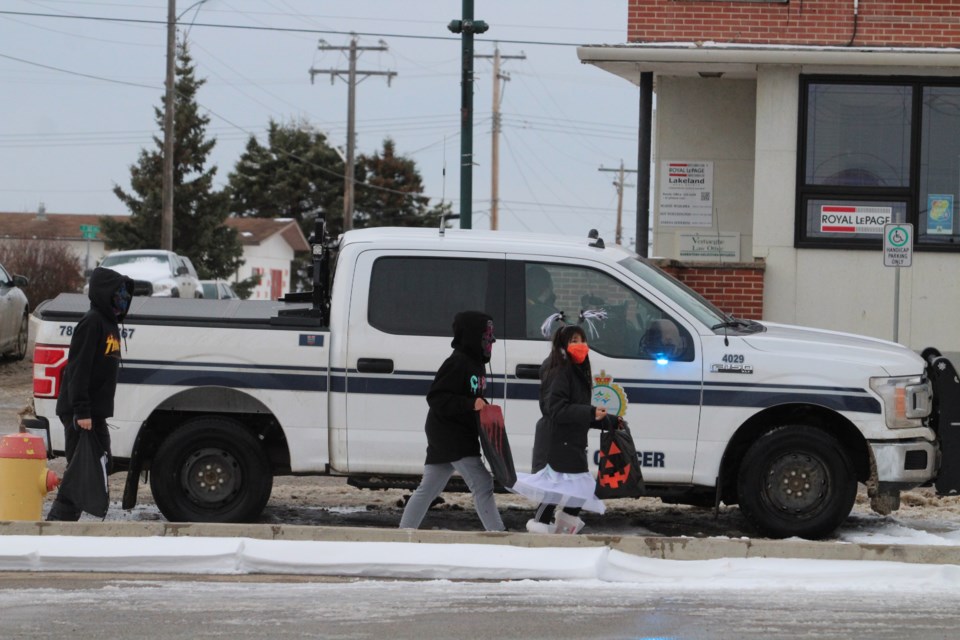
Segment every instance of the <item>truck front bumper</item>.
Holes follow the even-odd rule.
[[[900,485],[904,488],[921,485],[928,482],[934,478],[939,464],[939,451],[935,443],[919,439],[903,441],[873,441],[869,442],[875,463],[878,483]]]

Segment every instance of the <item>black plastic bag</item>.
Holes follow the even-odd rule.
[[[77,508],[96,517],[105,518],[109,505],[109,495],[107,469],[108,455],[103,450],[95,434],[90,430],[80,429],[78,443],[72,458],[64,473],[59,492],[62,497]]]
[[[626,423],[622,422],[622,428],[605,429],[601,432],[597,482],[595,494],[600,499],[613,498],[638,497],[644,495],[645,490],[639,460],[631,433]]]
[[[501,408],[492,404],[486,404],[479,413],[479,432],[481,445],[484,456],[496,481],[505,488],[510,488],[516,483],[517,477]]]

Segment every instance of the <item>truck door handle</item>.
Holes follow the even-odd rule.
[[[516,367],[516,377],[523,379],[535,379],[539,380],[540,365],[526,364],[518,364]]]
[[[371,358],[359,358],[357,364],[357,371],[364,373],[392,373],[394,369],[394,364],[392,359]]]

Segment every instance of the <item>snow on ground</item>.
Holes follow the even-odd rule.
[[[766,590],[788,583],[794,588],[811,591],[856,590],[860,592],[926,592],[930,590],[956,590],[960,585],[960,566],[916,564],[876,561],[836,561],[748,558],[733,558],[698,561],[679,561],[642,558],[605,547],[581,548],[532,548],[503,545],[259,540],[244,538],[158,537],[151,538],[40,536],[5,536],[0,551],[0,571],[87,571],[133,573],[328,575],[404,579],[489,580],[547,580],[642,583],[646,589],[692,590],[715,589]]]

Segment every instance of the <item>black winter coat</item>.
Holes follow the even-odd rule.
[[[547,461],[553,470],[565,473],[581,473],[589,471],[587,455],[588,433],[590,428],[601,429],[604,423],[594,420],[595,410],[591,404],[592,382],[589,376],[590,369],[588,361],[581,365],[576,365],[569,361],[547,373],[545,403],[545,417],[549,421],[550,441]]]
[[[453,352],[441,365],[427,395],[429,409],[425,426],[428,444],[425,464],[434,464],[452,462],[468,457],[481,456],[478,432],[478,413],[474,409],[476,398],[483,397],[486,383],[481,338],[491,316],[478,312],[460,312],[456,317],[454,324]]]
[[[552,433],[551,424],[546,415],[546,400],[548,388],[545,379],[549,357],[540,365],[539,376],[540,380],[539,399],[539,407],[542,415],[536,424],[532,456],[532,473],[537,473],[547,465],[549,456],[550,444]]]
[[[132,297],[134,281],[109,269],[98,267],[91,276],[88,295],[92,306],[75,327],[71,338],[68,358],[56,407],[56,415],[65,417],[68,424],[74,419],[98,418],[103,419],[113,416],[115,393],[120,356],[120,334],[118,323],[127,314],[114,311],[114,295],[121,287],[125,287]]]

